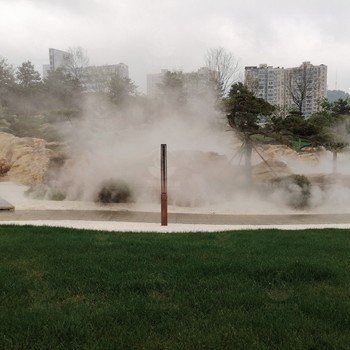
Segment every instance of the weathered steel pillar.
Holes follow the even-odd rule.
[[[165,144],[161,144],[161,225],[163,226],[167,226],[168,222],[168,218],[167,197],[167,145]]]

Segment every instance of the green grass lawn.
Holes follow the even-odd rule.
[[[350,349],[350,231],[334,229],[294,231],[262,230],[219,233],[158,234],[152,233],[112,233],[61,228],[0,226],[0,349],[244,349],[336,349]]]

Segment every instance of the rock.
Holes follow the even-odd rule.
[[[268,159],[252,167],[252,175],[255,181],[259,183],[264,183],[269,182],[274,179],[279,177],[288,176],[292,174],[292,172],[286,163],[283,162],[276,159]]]
[[[263,144],[265,145],[260,145],[264,157],[268,158],[289,157],[298,157],[298,152],[285,145]]]
[[[42,139],[26,137],[22,138],[17,137],[11,134],[0,132],[0,175],[3,180],[16,182],[21,184],[30,185],[39,184],[43,182],[49,166],[50,158],[53,152],[46,148],[46,141]]]
[[[288,158],[291,159],[302,160],[314,163],[318,163],[318,158],[319,152],[314,147],[304,148],[302,152],[298,152],[285,145],[264,144],[266,145],[260,145],[262,153],[265,158],[274,159],[284,159]]]

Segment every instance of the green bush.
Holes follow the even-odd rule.
[[[66,194],[61,191],[60,191],[56,189],[50,189],[47,194],[46,197],[46,199],[56,201],[62,201],[66,199]]]
[[[108,203],[128,203],[133,201],[133,195],[129,185],[123,181],[119,180],[108,180],[103,182],[95,198],[95,202]]]
[[[283,190],[287,204],[291,207],[297,209],[304,209],[308,207],[310,203],[311,191],[311,184],[309,180],[303,175],[294,174],[289,176],[279,177],[272,180],[272,184],[278,188]]]

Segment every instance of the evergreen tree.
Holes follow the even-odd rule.
[[[34,65],[29,61],[27,61],[17,68],[16,75],[17,84],[16,89],[16,104],[14,112],[17,114],[22,114],[29,115],[37,112],[41,109],[43,100],[41,95],[42,91],[42,84],[39,72],[34,69]]]
[[[15,85],[15,80],[13,67],[9,64],[5,58],[0,57],[0,107],[7,107],[9,102],[9,95],[13,89]]]
[[[17,68],[16,75],[17,81],[19,86],[24,90],[29,89],[35,88],[39,86],[41,81],[40,73],[38,72],[34,69],[34,65],[29,61],[22,63],[22,65]]]
[[[331,102],[326,100],[321,103],[322,111],[314,114],[309,118],[308,123],[315,127],[317,131],[314,136],[314,139],[316,143],[323,146],[333,154],[333,172],[337,173],[337,156],[340,151],[349,146],[350,126],[350,99],[341,99]]]
[[[271,115],[274,109],[274,107],[264,100],[260,98],[255,97],[253,93],[243,84],[240,82],[232,85],[227,98],[225,100],[226,111],[229,125],[231,126],[241,139],[243,143],[243,147],[245,158],[245,162],[247,182],[250,186],[252,180],[251,177],[251,158],[253,146],[252,136],[260,133],[265,134],[264,129],[261,125],[261,120],[265,117]]]
[[[169,106],[172,110],[177,111],[181,111],[185,109],[187,104],[187,98],[185,89],[184,84],[184,79],[182,71],[167,71],[164,75],[162,81],[158,86],[160,91],[159,96],[163,103]]]
[[[50,107],[61,107],[70,108],[75,106],[79,100],[81,92],[81,88],[75,79],[66,73],[64,69],[59,68],[54,71],[50,71],[46,77],[43,82],[43,88],[48,99],[50,103],[54,105]]]
[[[136,85],[130,80],[132,79],[122,77],[118,74],[113,74],[110,80],[108,90],[108,94],[112,102],[116,104],[117,105],[122,105],[126,103],[127,103],[131,96],[135,95],[136,93]]]

